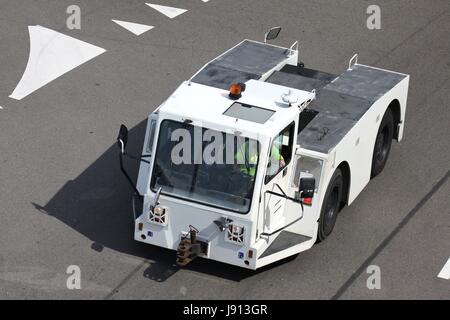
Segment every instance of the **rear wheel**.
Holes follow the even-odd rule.
[[[391,109],[387,109],[387,110],[383,118],[376,138],[373,155],[371,174],[371,177],[374,178],[380,174],[383,170],[387,162],[389,156],[392,143],[394,127],[394,122],[393,115]]]
[[[320,242],[324,240],[331,234],[333,230],[335,225],[342,200],[343,186],[343,178],[341,170],[337,169],[333,175],[331,179],[325,195],[324,200],[322,205],[321,214],[319,220],[319,228],[317,238],[317,242]]]

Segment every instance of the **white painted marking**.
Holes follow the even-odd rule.
[[[141,24],[123,21],[113,19],[112,21],[131,32],[138,36],[154,28],[154,26],[152,26]]]
[[[189,10],[177,8],[166,6],[152,4],[150,3],[146,3],[146,5],[147,5],[158,11],[163,14],[172,19],[183,13],[187,12]]]
[[[0,110],[3,109],[2,105],[1,107],[0,105]]]
[[[24,73],[19,83],[9,98],[20,100],[54,80],[84,63],[105,52],[106,50],[47,28],[39,26],[29,26],[30,44],[30,52],[28,62]]]
[[[444,266],[439,275],[438,276],[438,277],[446,280],[450,280],[450,257],[447,262]]]

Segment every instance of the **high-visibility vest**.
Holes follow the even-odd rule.
[[[237,152],[235,158],[238,163],[240,167],[240,171],[247,174],[253,178],[256,176],[256,172],[258,161],[258,153],[249,156],[248,163],[245,162],[245,154],[248,147],[248,143],[245,143],[243,149],[241,146]],[[271,160],[279,162],[284,160],[284,159],[280,152],[280,151],[277,147],[273,146],[271,152]]]
[[[256,167],[258,163],[258,154],[257,149],[255,154],[249,155],[248,162],[246,162],[246,155],[248,147],[248,142],[246,142],[238,149],[235,158],[240,168],[240,171],[249,175],[254,178],[256,174]]]

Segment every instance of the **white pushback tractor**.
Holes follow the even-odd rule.
[[[372,178],[381,173],[389,156],[392,140],[402,141],[409,82],[409,75],[359,64],[356,55],[351,59],[347,70],[339,76],[306,68],[298,60],[298,42],[294,43],[289,49],[266,43],[278,35],[282,28],[276,27],[267,32],[264,43],[245,40],[207,64],[189,80],[181,84],[171,96],[149,116],[137,182],[133,183],[123,166],[128,130],[122,125],[119,135],[121,169],[134,189],[133,207],[135,224],[135,240],[177,251],[177,263],[183,267],[198,256],[250,269],[256,269],[307,250],[330,235],[334,227],[338,213],[344,205],[350,205]],[[219,152],[217,148],[210,154],[228,161],[206,161],[203,157],[210,142],[223,147]],[[237,161],[236,150],[250,142],[257,146],[253,155],[245,151],[244,161]],[[180,144],[194,149],[180,151]],[[174,161],[174,154],[181,157],[184,161]],[[183,130],[189,135],[174,134]],[[194,135],[192,144],[186,140]]]

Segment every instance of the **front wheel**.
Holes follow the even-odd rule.
[[[337,169],[333,175],[331,179],[325,195],[323,203],[319,220],[319,226],[317,238],[317,242],[320,242],[326,239],[332,232],[334,228],[342,199],[343,187],[343,178],[341,170]]]

